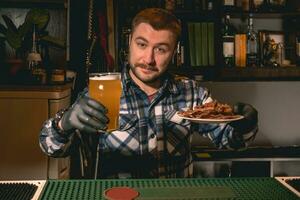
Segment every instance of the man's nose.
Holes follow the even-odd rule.
[[[144,58],[145,63],[146,63],[150,65],[154,63],[155,62],[154,55],[154,49],[149,48],[145,53]]]

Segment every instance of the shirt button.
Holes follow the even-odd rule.
[[[154,133],[150,135],[150,138],[153,138],[151,139],[155,138],[155,134]]]

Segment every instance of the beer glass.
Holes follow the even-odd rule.
[[[122,90],[121,81],[121,74],[119,73],[111,73],[107,72],[109,73],[90,73],[89,76],[89,93],[90,97],[104,105],[107,109],[108,111],[107,116],[109,119],[108,127],[108,131],[117,129],[118,127],[119,110],[120,104],[120,99]]]

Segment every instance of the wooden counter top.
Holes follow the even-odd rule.
[[[0,85],[0,98],[41,98],[54,99],[58,99],[63,98],[70,95],[72,86],[71,82],[63,85]]]
[[[31,90],[38,91],[59,91],[71,88],[72,87],[72,83],[65,83],[67,84],[55,85],[0,85],[0,91],[33,91]]]

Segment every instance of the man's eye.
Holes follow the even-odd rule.
[[[164,52],[165,54],[167,50],[166,49],[161,47],[157,47],[156,49],[155,47],[155,52],[163,54]]]
[[[146,44],[142,43],[137,43],[137,46],[141,48],[145,48],[146,46]]]

